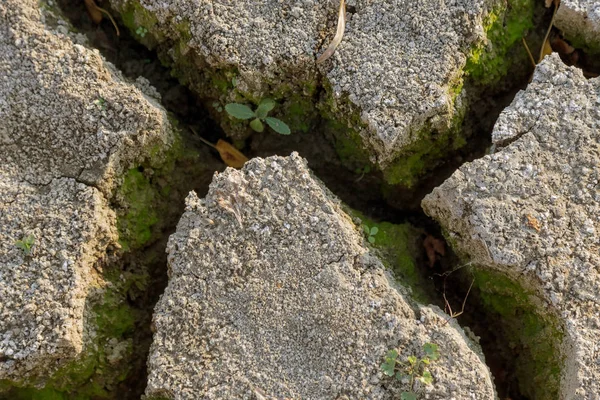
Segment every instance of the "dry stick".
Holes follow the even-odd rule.
[[[195,137],[199,139],[204,143],[209,146],[217,150],[219,150],[218,149],[215,144],[212,143],[208,141],[202,137],[191,127],[188,128],[194,133]]]
[[[532,54],[525,40],[525,38],[522,38],[522,42],[527,52],[531,62],[534,68],[536,67],[536,64]]]
[[[345,0],[340,0],[340,4],[338,17],[338,21],[336,33],[332,41],[328,47],[317,60],[317,64],[321,63],[325,61],[333,55],[336,49],[340,43],[343,37],[345,29],[346,16],[345,5]]]
[[[558,8],[558,4],[555,4],[552,17],[548,29],[544,38],[540,52],[540,55],[538,63],[541,62],[544,56],[544,50],[546,42],[552,29],[556,13]]]
[[[445,279],[444,282],[444,290],[443,295],[446,305],[450,312],[450,316],[449,317],[442,326],[448,323],[450,319],[455,318],[463,314],[464,312],[464,308],[468,297],[472,288],[475,279],[473,277],[473,279],[470,285],[467,293],[463,301],[461,311],[456,313],[453,312],[449,303],[445,295]]]
[[[85,3],[108,16],[108,17],[111,21],[116,31],[116,35],[120,37],[120,32],[118,27],[115,21],[110,13],[106,10],[100,7],[96,4],[94,0],[85,0]]]

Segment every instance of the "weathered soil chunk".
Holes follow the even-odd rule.
[[[101,194],[95,189],[68,178],[57,178],[48,186],[38,187],[0,173],[0,261],[0,379],[24,381],[32,374],[45,373],[70,360],[83,350],[84,322],[83,318],[86,299],[90,288],[99,284],[97,274],[93,269],[94,264],[103,258],[107,245],[114,242],[117,237],[113,224],[115,219]],[[30,235],[35,238],[29,254],[15,246],[16,242]]]
[[[149,361],[148,396],[178,399],[211,398],[391,399],[407,386],[383,375],[380,368],[387,350],[397,348],[403,361],[410,355],[422,356],[422,345],[429,342],[438,344],[443,357],[430,365],[435,384],[417,388],[433,399],[491,399],[495,396],[489,373],[477,348],[438,308],[417,306],[407,300],[405,289],[396,286],[377,258],[370,253],[361,234],[340,207],[339,201],[311,174],[302,158],[294,153],[286,158],[252,159],[241,171],[230,169],[216,176],[205,199],[199,199],[193,192],[188,197],[186,211],[168,245],[170,283],[155,309],[154,321],[155,333]]]
[[[535,291],[541,300],[535,304],[540,315],[556,315],[564,332],[559,351],[560,365],[538,367],[560,370],[560,393],[551,398],[597,399],[600,394],[600,367],[599,363],[600,319],[598,312],[600,305],[600,166],[600,79],[585,80],[580,70],[564,66],[556,54],[545,58],[537,68],[532,82],[500,116],[492,133],[496,148],[491,154],[463,166],[422,201],[424,210],[441,223],[456,251],[484,270],[496,271]],[[533,356],[548,352],[548,347],[531,348]]]
[[[281,104],[274,111],[277,117],[291,123],[293,132],[306,131],[323,118],[337,126],[338,144],[345,143],[351,154],[339,154],[347,162],[363,154],[384,169],[398,167],[385,173],[389,183],[415,184],[416,176],[439,161],[444,153],[465,144],[458,129],[468,105],[461,96],[469,58],[471,67],[480,69],[478,79],[500,78],[507,73],[507,51],[531,25],[533,0],[520,0],[509,8],[500,0],[478,0],[466,2],[415,1],[393,0],[355,3],[348,7],[345,35],[335,54],[325,63],[317,65],[316,60],[332,39],[338,18],[339,0],[291,2],[269,0],[232,2],[221,0],[208,1],[110,0],[137,40],[151,47],[157,47],[164,60],[172,60],[175,74],[208,101],[228,135],[242,138],[251,132],[246,121],[234,120],[220,110],[225,103],[238,102],[257,105],[261,98],[272,97]],[[497,26],[511,30],[512,34],[497,44],[487,40],[487,32]],[[421,156],[430,158],[422,163]]]
[[[595,0],[561,0],[559,8],[556,15],[555,23],[556,27],[563,31],[567,37],[575,41],[575,46],[584,46],[594,50],[595,53],[600,53],[600,4]]]
[[[110,291],[101,272],[109,249],[116,250],[118,238],[115,213],[109,208],[109,201],[121,174],[152,152],[158,158],[174,138],[165,112],[150,98],[127,82],[94,51],[75,43],[59,13],[45,5],[42,9],[36,0],[11,0],[0,3],[0,160],[0,396],[12,386],[40,386],[59,368],[71,365],[72,369],[64,372],[53,384],[67,391],[78,388],[62,386],[66,383],[74,385],[88,383],[95,367],[108,361],[89,355],[95,352],[117,364],[120,357],[98,341],[106,338],[96,331],[97,316],[93,311],[92,293],[98,298],[103,292],[112,293],[115,303],[123,300]],[[84,366],[69,363],[86,358],[90,363]],[[98,394],[113,382],[106,382],[94,394]],[[113,326],[118,317],[112,315]],[[117,372],[116,364],[110,367]]]

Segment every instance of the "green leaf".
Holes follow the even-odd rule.
[[[22,240],[19,240],[15,242],[15,246],[23,251],[25,255],[29,255],[31,253],[31,249],[35,242],[35,236],[31,234],[27,236],[22,238]]]
[[[288,135],[291,133],[290,129],[288,125],[282,121],[276,118],[271,117],[267,117],[265,120],[268,125],[275,131],[283,135]]]
[[[401,395],[401,400],[417,400],[416,394],[412,392],[402,392]]]
[[[370,234],[370,229],[367,225],[363,225],[363,230],[367,236],[368,235]]]
[[[398,354],[397,350],[393,349],[387,352],[385,357],[387,361],[389,359],[395,360],[396,358],[397,360]]]
[[[363,173],[368,174],[370,171],[371,173],[371,167],[368,165],[364,167],[363,172]]]
[[[420,381],[427,385],[432,383],[433,382],[433,378],[431,374],[428,370],[424,370],[424,371],[421,377],[418,378]]]
[[[370,235],[374,236],[375,235],[377,234],[379,230],[378,227],[374,226],[375,227],[372,227],[370,231]]]
[[[266,118],[268,113],[275,107],[276,103],[273,99],[268,98],[264,98],[266,99],[261,100],[256,110],[256,115],[257,117],[262,119]]]
[[[431,360],[435,360],[439,359],[440,355],[439,352],[439,348],[437,344],[431,343],[426,343],[423,345],[423,349],[425,353]]]
[[[375,242],[375,238],[373,236],[369,236],[368,238],[368,242],[372,244],[376,243]]]
[[[409,365],[415,365],[417,361],[417,357],[413,355],[414,356],[411,356],[407,357],[407,361],[411,364]]]
[[[421,362],[426,365],[429,365],[430,363],[430,359],[426,357],[425,356],[422,360],[421,358]]]
[[[264,126],[260,120],[261,119],[256,118],[250,122],[250,126],[254,131],[259,132],[263,132],[264,130]]]
[[[388,376],[394,376],[394,372],[396,364],[396,360],[394,359],[390,359],[386,358],[386,360],[381,366],[381,368],[384,374]]]
[[[225,106],[225,110],[226,110],[228,114],[235,118],[244,120],[249,119],[255,117],[255,113],[246,105],[237,103],[230,103]]]

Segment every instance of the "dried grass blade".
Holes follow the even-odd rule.
[[[317,58],[317,63],[321,63],[325,61],[332,56],[340,43],[343,37],[345,29],[346,16],[345,5],[345,0],[340,0],[340,5],[338,17],[338,21],[336,33],[332,41],[324,52]]]

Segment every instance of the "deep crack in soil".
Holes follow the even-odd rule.
[[[454,154],[441,166],[423,178],[418,186],[412,189],[392,188],[392,195],[383,196],[383,179],[380,173],[374,172],[359,176],[343,167],[330,140],[318,126],[310,133],[284,136],[267,133],[255,134],[249,138],[243,151],[249,157],[277,155],[287,156],[292,151],[297,151],[307,159],[312,170],[343,202],[374,220],[396,223],[408,222],[421,229],[420,244],[428,234],[438,238],[442,237],[439,225],[427,217],[420,208],[421,199],[453,173],[461,164],[483,156],[489,147],[492,128],[499,114],[513,99],[517,91],[524,88],[531,73],[531,66],[509,74],[502,87],[492,96],[482,97],[470,111],[466,118],[469,123],[464,127],[473,131],[468,145]],[[139,76],[145,77],[161,93],[163,106],[176,117],[188,146],[210,158],[217,171],[225,168],[217,153],[198,142],[187,127],[192,126],[203,137],[212,142],[225,137],[217,123],[210,118],[201,99],[172,77],[169,69],[160,64],[157,54],[135,41],[124,26],[120,26],[121,36],[117,37],[110,21],[106,17],[98,27],[90,20],[82,0],[58,0],[59,5],[74,27],[87,35],[91,46],[95,47],[126,76],[134,80]],[[152,337],[151,326],[152,310],[167,283],[166,243],[184,209],[184,198],[190,190],[195,190],[200,197],[205,196],[212,177],[212,171],[196,177],[190,167],[188,177],[178,182],[171,209],[165,219],[159,239],[147,247],[126,255],[115,267],[130,271],[144,270],[149,274],[151,283],[147,292],[129,300],[132,305],[145,312],[144,317],[137,322],[134,337],[136,357],[135,373],[120,386],[118,399],[139,399],[144,392],[146,380],[146,360]],[[525,400],[518,389],[518,377],[513,374],[515,357],[507,339],[498,336],[500,321],[488,314],[477,300],[477,288],[466,301],[465,314],[457,318],[464,324],[471,326],[480,338],[487,362],[494,375],[499,396],[503,399]],[[451,274],[444,284],[444,273],[457,267],[459,260],[451,252],[430,267],[422,245],[418,271],[425,280],[433,280],[436,289],[429,294],[432,302],[444,309],[443,292],[453,305],[462,304],[469,283],[463,274]],[[549,19],[548,11],[540,10],[536,16],[536,32],[527,39],[535,44],[539,40]],[[189,167],[180,163],[176,168],[185,171]]]

